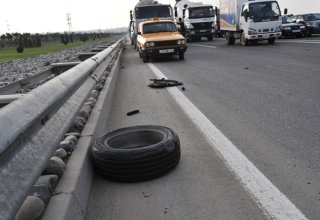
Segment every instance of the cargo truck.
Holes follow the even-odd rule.
[[[224,33],[228,43],[230,45],[234,44],[236,39],[240,39],[241,45],[247,46],[250,42],[255,43],[262,40],[267,40],[269,44],[273,44],[277,38],[281,37],[281,29],[282,21],[280,8],[277,1],[271,0],[220,0],[220,30]]]
[[[153,18],[157,18],[160,20],[174,20],[172,7],[168,4],[161,4],[154,0],[139,0],[139,1],[135,6],[133,12],[131,9],[130,14],[129,35],[131,40],[131,44],[135,46],[136,48],[137,40],[137,35],[140,30],[139,29],[139,25],[141,22],[148,21],[152,20]]]
[[[210,42],[215,35],[216,28],[215,23],[215,10],[211,4],[205,4],[201,2],[192,2],[188,0],[177,0],[174,8],[175,14],[175,18],[176,22],[180,25],[181,32],[188,40],[195,41],[199,41],[202,37],[206,37]]]

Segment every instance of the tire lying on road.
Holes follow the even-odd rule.
[[[163,175],[172,169],[179,163],[181,155],[180,146],[180,142],[177,134],[171,129],[166,127],[154,125],[143,125],[141,126],[136,126],[123,128],[107,133],[96,139],[95,143],[92,148],[93,161],[97,172],[108,179],[121,182],[135,182],[153,179]]]

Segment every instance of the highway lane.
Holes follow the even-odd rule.
[[[277,188],[309,219],[319,219],[320,213],[319,158],[320,128],[320,95],[319,44],[310,42],[319,42],[318,38],[294,39],[279,40],[274,46],[262,42],[255,46],[244,47],[239,44],[228,47],[223,39],[216,39],[212,42],[204,41],[190,44],[184,61],[180,61],[175,57],[156,59],[150,64],[144,64],[133,49],[126,49],[117,89],[107,130],[138,124],[161,124],[171,127],[181,135],[182,145],[182,160],[178,168],[168,175],[153,181],[129,185],[113,183],[95,175],[87,219],[264,219],[262,213],[235,180],[206,142],[205,138],[201,136],[179,108],[163,91],[150,90],[145,86],[154,75],[149,67],[154,66],[170,79],[175,79],[183,82],[186,89],[183,93],[204,116],[220,130],[262,173]],[[128,118],[125,113],[136,108],[140,109],[140,114]]]
[[[245,154],[270,181],[275,185],[310,219],[319,219],[320,213],[320,167],[319,163],[320,157],[320,54],[320,37],[301,39],[282,39],[271,45],[262,42],[254,46],[244,47],[239,44],[228,46],[223,39],[217,39],[212,42],[204,41],[190,44],[183,62],[178,61],[174,58],[160,59],[154,60],[153,64],[170,79],[176,79],[184,82],[186,90],[184,93],[206,116],[214,124],[226,135],[241,152]]]
[[[122,127],[145,124],[155,124],[162,125],[172,128],[179,136],[181,144],[181,160],[178,166],[170,173],[154,180],[130,184],[111,182],[97,175],[94,177],[87,219],[134,220],[140,220],[144,219],[157,220],[167,219],[174,220],[214,219],[225,220],[235,219],[240,220],[248,220],[267,219],[257,205],[249,196],[220,159],[214,152],[206,140],[199,132],[196,127],[173,100],[166,89],[152,89],[147,86],[155,75],[146,64],[142,63],[137,54],[131,46],[127,45],[122,62],[123,67],[119,74],[110,116],[105,131],[113,130]],[[129,117],[125,113],[139,108],[140,113]]]

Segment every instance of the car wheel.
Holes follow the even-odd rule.
[[[268,44],[274,44],[275,42],[275,38],[272,38],[268,39]]]
[[[105,134],[98,138],[92,148],[93,162],[98,173],[110,180],[124,182],[135,182],[149,180],[163,175],[175,167],[179,163],[181,155],[180,146],[180,142],[177,134],[171,129],[166,127],[154,125],[144,125],[140,126],[136,126],[119,129]]]
[[[147,55],[142,55],[142,59],[144,63],[146,63],[150,61],[150,57]]]
[[[180,52],[179,55],[179,60],[183,60],[184,58],[184,52]]]
[[[305,34],[307,37],[311,37],[312,35],[312,34],[311,30],[307,29]]]

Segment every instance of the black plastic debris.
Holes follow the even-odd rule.
[[[129,112],[128,111],[127,116],[131,116],[131,115],[139,113],[139,110],[134,110]]]
[[[162,88],[176,86],[183,85],[183,83],[176,80],[170,80],[162,78],[163,79],[151,79],[149,80],[154,82],[148,85],[148,86],[152,88]]]

